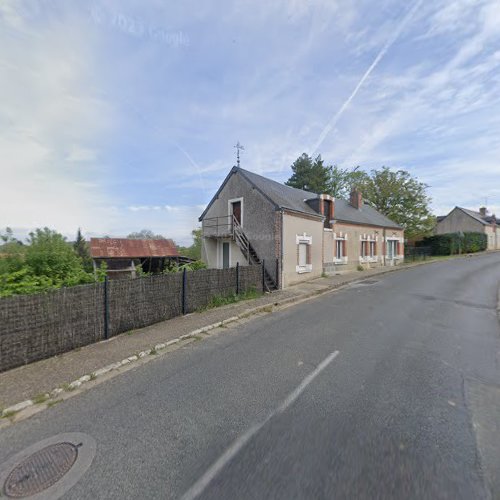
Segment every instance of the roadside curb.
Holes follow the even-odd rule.
[[[227,325],[249,317],[264,313],[271,313],[276,310],[293,304],[297,304],[342,288],[350,284],[394,272],[406,270],[440,261],[430,260],[406,265],[395,266],[366,276],[355,275],[340,282],[287,298],[279,299],[273,303],[251,307],[236,315],[194,330],[188,333],[163,343],[159,343],[148,349],[134,353],[120,361],[114,362],[81,377],[69,383],[61,385],[49,391],[34,398],[22,401],[3,409],[0,414],[0,429],[41,411],[81,392],[93,384],[89,382],[98,382],[102,379],[124,372],[134,367],[156,358],[157,354],[164,354],[193,341],[200,340],[205,336],[209,336],[209,332],[217,328],[223,328]],[[497,311],[500,319],[500,289],[499,289]],[[311,285],[317,280],[311,280]]]

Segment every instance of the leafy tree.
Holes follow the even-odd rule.
[[[25,263],[36,276],[44,276],[50,278],[56,286],[68,286],[91,281],[95,281],[93,277],[84,271],[82,260],[73,250],[62,235],[47,228],[32,231],[28,239],[29,244],[26,249],[25,258]]]
[[[7,254],[6,258],[0,259],[0,296],[6,296],[17,294],[36,293],[65,286],[71,286],[95,281],[94,274],[84,271],[82,259],[74,251],[72,247],[61,234],[46,228],[30,233],[28,244],[22,247],[22,252],[18,254],[12,251]]]
[[[339,167],[335,165],[330,168],[330,174],[329,189],[327,192],[335,198],[349,199],[350,193],[355,186],[363,192],[363,187],[370,179],[369,175],[358,166],[351,170],[339,168]]]
[[[392,220],[404,227],[406,236],[410,238],[427,234],[433,229],[435,220],[429,209],[430,199],[426,193],[427,185],[419,181],[408,172],[404,170],[392,171],[386,167],[376,170],[372,170],[370,175],[361,186],[363,196],[372,206]]]
[[[292,175],[285,184],[289,186],[317,193],[325,193],[329,192],[330,186],[330,168],[324,165],[324,163],[320,154],[314,159],[304,152],[291,166],[293,173]]]
[[[201,260],[202,235],[202,228],[191,230],[191,234],[193,238],[193,244],[188,247],[178,246],[177,248],[180,255],[196,260]]]
[[[24,256],[23,258],[24,247],[23,243],[14,237],[12,229],[7,227],[4,233],[0,233],[0,239],[3,243],[0,247],[0,270],[0,274],[3,274],[17,271],[22,268]]]
[[[135,232],[130,233],[127,237],[127,238],[132,239],[165,239],[165,237],[161,235],[155,235],[154,232],[148,229],[142,229],[141,231]]]

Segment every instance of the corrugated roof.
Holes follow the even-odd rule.
[[[92,258],[136,258],[159,257],[175,257],[180,256],[174,243],[171,239],[159,239],[155,240],[141,239],[111,238],[91,238],[90,243],[90,253]]]

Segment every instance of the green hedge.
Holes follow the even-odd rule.
[[[419,244],[418,246],[430,246],[432,255],[450,255],[462,253],[472,253],[487,250],[487,238],[486,234],[477,232],[465,232],[463,233],[450,233],[428,237],[424,238]]]

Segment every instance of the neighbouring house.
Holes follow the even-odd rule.
[[[124,278],[135,277],[137,273],[137,269],[140,265],[142,271],[156,273],[163,271],[167,262],[171,260],[178,262],[181,258],[175,245],[171,239],[137,239],[115,238],[90,238],[90,254],[93,261],[94,270],[100,267],[101,263],[105,262],[107,266],[107,273],[110,278]]]
[[[363,201],[361,193],[354,190],[349,201],[333,199],[329,194],[318,194],[290,187],[235,166],[227,176],[199,219],[202,224],[202,258],[209,268],[226,268],[241,265],[264,264],[266,285],[269,290],[280,288],[327,273],[337,273],[362,266],[366,268],[387,265],[396,265],[404,260],[404,236],[403,229]]]
[[[438,216],[435,230],[435,234],[442,234],[462,232],[479,232],[487,235],[487,250],[493,250],[500,249],[500,221],[497,220],[494,214],[488,215],[486,207],[481,207],[478,212],[472,210],[456,206],[447,216]]]

